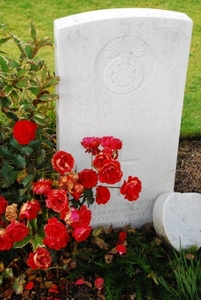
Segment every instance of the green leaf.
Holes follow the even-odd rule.
[[[19,98],[18,94],[14,89],[10,95],[13,101],[16,102],[20,99]]]
[[[5,38],[1,38],[0,41],[0,46],[7,42],[10,38],[11,37],[3,37]]]
[[[27,145],[31,147],[36,147],[37,148],[41,146],[41,141],[38,139],[36,139],[32,141]]]
[[[2,165],[1,169],[0,170],[0,175],[1,173],[3,177],[6,177],[8,173],[12,171],[14,168],[12,165],[11,167],[8,160],[5,160]]]
[[[34,117],[33,115],[33,120],[39,125],[44,126],[46,123],[46,121],[42,119],[40,119],[42,118],[37,115],[35,115]]]
[[[16,248],[14,249],[18,248],[22,248],[29,243],[32,237],[30,236],[26,236],[22,241],[16,242],[14,243],[13,248]]]
[[[33,57],[34,50],[32,46],[28,44],[24,47],[24,51],[27,57],[30,59]]]
[[[26,68],[23,68],[19,69],[17,76],[19,78],[24,77],[29,71],[30,70]]]
[[[0,102],[2,107],[6,108],[10,106],[11,102],[10,101],[7,97],[0,97]]]
[[[45,88],[52,87],[58,84],[59,82],[59,77],[52,77],[54,78],[50,78],[47,80],[46,81],[43,86]]]
[[[35,218],[33,219],[28,222],[28,226],[31,232],[36,232],[37,228],[37,218]]]
[[[20,149],[21,154],[30,155],[33,151],[34,150],[30,147],[27,146],[23,147]]]
[[[32,92],[31,93],[37,96],[39,93],[40,95],[41,88],[39,87],[31,87],[28,89]]]
[[[13,112],[10,111],[9,113],[9,111],[5,113],[7,117],[15,122],[18,120],[18,119],[17,115]]]
[[[34,251],[39,247],[44,247],[43,240],[40,236],[36,235],[32,237],[31,242],[33,247],[33,251]]]
[[[11,136],[9,143],[10,141],[10,145],[13,146],[11,147],[17,150],[21,147],[17,141],[17,140],[12,137]]]
[[[35,44],[36,44],[37,40],[37,34],[35,26],[35,25],[31,20],[30,25],[30,31],[29,31],[32,38]]]
[[[16,61],[14,60],[10,60],[9,62],[9,66],[12,68],[17,68],[21,65]]]
[[[6,98],[12,91],[13,89],[13,86],[9,85],[5,85],[3,89],[2,90],[2,95],[3,93]]]
[[[46,152],[43,148],[41,151],[41,153],[38,157],[37,156],[36,163],[39,167],[43,162],[46,156]]]
[[[26,166],[26,159],[19,154],[14,154],[12,159],[14,164],[18,167],[21,168],[25,168]]]
[[[24,50],[22,46],[22,43],[24,43],[20,40],[19,39],[17,36],[11,33],[11,36],[19,49],[23,57],[24,56],[25,56]]]
[[[7,176],[5,181],[3,182],[2,187],[3,188],[7,188],[14,183],[17,177],[17,175],[18,171],[14,171],[16,170],[9,172]]]
[[[14,290],[16,294],[21,294],[23,293],[25,282],[26,284],[25,278],[25,274],[18,276],[15,280],[13,284],[13,290]]]
[[[90,203],[88,204],[93,204],[94,200],[93,196],[93,192],[92,189],[85,189],[84,193],[84,197],[86,197],[88,202]]]
[[[50,101],[57,100],[58,99],[58,95],[56,94],[44,94],[40,96],[40,100],[43,101]]]
[[[11,157],[12,155],[11,151],[9,150],[8,149],[8,148],[1,146],[0,147],[0,156],[7,157]]]
[[[20,88],[18,89],[28,88],[29,86],[29,80],[27,78],[23,78],[19,80],[15,83],[15,87]]]
[[[8,72],[9,71],[8,62],[8,61],[5,57],[1,56],[0,56],[0,68],[1,68],[3,72]]]
[[[37,42],[37,46],[41,48],[41,47],[48,46],[52,46],[52,43],[51,43],[49,38],[47,37],[43,39],[42,39]]]
[[[25,187],[29,185],[33,180],[34,176],[34,174],[30,175],[29,175],[24,178],[21,182],[21,184]]]
[[[3,273],[3,277],[6,278],[13,278],[13,272],[12,268],[6,268],[4,272]]]

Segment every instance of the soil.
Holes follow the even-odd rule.
[[[176,172],[175,183],[175,189],[174,187],[175,192],[187,193],[192,192],[197,193],[201,193],[201,140],[181,140],[179,144],[178,153]]]

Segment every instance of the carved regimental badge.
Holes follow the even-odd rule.
[[[95,66],[95,70],[96,76],[98,80],[102,87],[114,93],[121,94],[125,94],[130,93],[136,90],[143,85],[149,78],[152,72],[153,68],[153,58],[152,53],[150,49],[146,43],[141,39],[137,37],[131,36],[120,36],[109,42],[99,53],[96,60]]]

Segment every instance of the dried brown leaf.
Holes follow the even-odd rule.
[[[94,240],[95,244],[99,246],[99,248],[103,249],[108,250],[109,246],[103,239],[96,237]]]
[[[106,299],[104,294],[97,293],[97,295],[100,299],[105,300]]]
[[[112,263],[113,259],[113,254],[111,253],[107,253],[105,256],[105,262],[109,264]]]
[[[88,281],[83,282],[89,287],[92,288],[92,283]]]

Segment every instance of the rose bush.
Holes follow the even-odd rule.
[[[50,45],[48,39],[38,39],[34,24],[31,21],[30,26],[31,42],[24,42],[14,35],[4,33],[4,38],[0,40],[0,45],[11,39],[21,52],[18,62],[0,54],[0,102],[2,115],[0,137],[0,248],[1,254],[9,250],[23,249],[23,259],[30,268],[46,270],[56,261],[56,257],[58,250],[65,254],[73,250],[75,254],[77,249],[76,243],[83,243],[90,237],[93,230],[91,226],[92,213],[89,207],[95,203],[99,205],[106,205],[111,197],[110,189],[113,184],[120,183],[120,192],[126,200],[136,201],[142,188],[140,180],[136,177],[129,176],[121,185],[123,174],[118,157],[122,147],[122,141],[114,136],[92,137],[84,137],[80,144],[92,157],[92,165],[82,170],[77,171],[76,163],[72,154],[62,150],[55,151],[55,129],[48,114],[53,106],[48,103],[59,98],[56,94],[52,93],[52,89],[60,79],[51,75],[43,61],[35,57],[41,47]],[[126,233],[122,232],[110,254],[126,254]],[[99,291],[103,288],[104,279],[98,277],[94,285]],[[94,242],[100,242],[101,247],[107,249],[107,245],[95,237]]]

